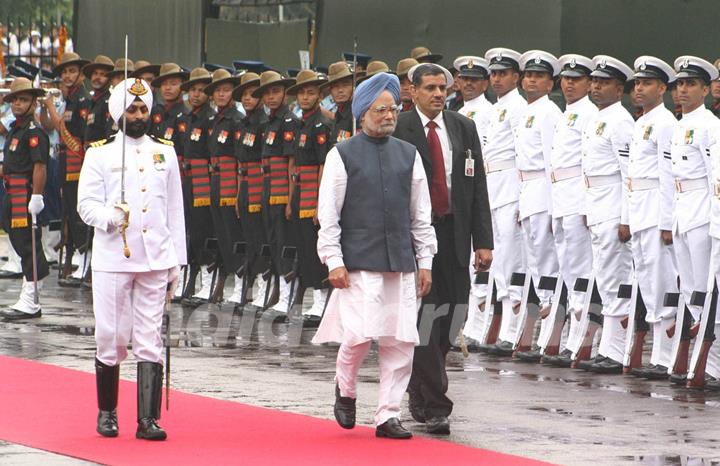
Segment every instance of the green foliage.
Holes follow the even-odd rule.
[[[24,26],[21,31],[25,33],[28,27],[28,23],[31,21],[36,24],[33,28],[39,29],[41,20],[49,27],[53,22],[57,24],[63,19],[70,34],[71,30],[73,9],[73,0],[0,0],[0,22],[7,25],[8,21],[17,28],[21,22]]]

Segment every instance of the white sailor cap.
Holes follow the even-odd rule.
[[[452,75],[449,70],[438,64],[432,63],[419,63],[409,68],[407,75],[409,81],[413,83],[413,76],[416,70],[422,67],[423,69],[426,67],[438,70],[444,74],[446,78],[446,85],[448,89],[454,84],[454,80]]]
[[[453,61],[453,66],[458,72],[458,76],[476,78],[487,79],[489,75],[488,61],[481,57],[475,56],[460,56]]]
[[[539,50],[532,50],[524,53],[520,59],[520,66],[522,71],[534,71],[550,73],[554,77],[560,72],[560,68],[557,57],[547,52]]]
[[[493,71],[509,69],[513,69],[519,72],[520,71],[520,67],[519,63],[521,55],[520,53],[514,50],[506,48],[494,48],[487,51],[484,58],[489,62],[489,70]]]
[[[672,67],[664,61],[654,56],[641,56],[636,59],[634,63],[634,78],[645,78],[658,79],[666,84],[673,82],[676,78],[675,73]]]
[[[560,75],[570,77],[585,77],[589,76],[593,69],[593,61],[584,56],[576,54],[567,54],[562,56],[558,59],[558,63],[561,69]]]
[[[714,65],[703,59],[693,56],[686,55],[677,58],[674,63],[674,67],[677,73],[675,79],[698,78],[708,83],[717,79],[719,74],[718,70]]]
[[[607,79],[617,79],[623,82],[633,79],[633,72],[631,68],[619,60],[615,58],[605,55],[598,55],[593,58],[594,71],[589,76]]]

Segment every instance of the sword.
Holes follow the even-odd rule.
[[[129,225],[129,206],[126,202],[125,195],[125,189],[126,151],[125,147],[126,137],[126,120],[125,111],[127,108],[127,83],[128,71],[127,67],[128,53],[128,37],[126,33],[125,38],[125,55],[124,78],[123,84],[125,87],[123,94],[123,107],[122,130],[122,152],[121,175],[121,196],[120,203],[115,205],[122,210],[124,214],[124,219],[123,224],[118,228],[123,242],[123,253],[126,258],[130,258],[130,251],[127,240],[126,231]]]
[[[38,284],[37,257],[36,246],[37,217],[38,216],[32,213],[31,243],[32,251],[32,271],[34,287],[34,304],[39,305]]]
[[[353,86],[352,84],[353,92],[353,99],[355,93],[357,77],[357,57],[358,41],[356,35],[353,42]],[[351,132],[351,136],[354,136],[356,131],[357,126],[357,122],[355,117],[353,115],[352,124],[353,126]]]
[[[165,309],[166,313],[163,318],[166,329],[166,339],[165,344],[166,348],[165,373],[165,385],[166,411],[169,410],[170,390],[170,364],[171,358],[170,339],[171,335],[170,328],[170,299],[166,298]]]

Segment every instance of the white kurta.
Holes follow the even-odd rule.
[[[335,290],[330,297],[324,317],[312,343],[337,342],[352,346],[371,340],[391,337],[398,341],[419,344],[419,339],[416,324],[420,300],[417,296],[414,273],[354,271],[349,273],[350,288]],[[342,213],[347,185],[347,173],[337,148],[333,148],[327,156],[319,192],[318,207],[318,218],[321,226],[318,236],[318,254],[321,261],[327,265],[329,270],[344,266],[340,240],[341,234],[340,218]],[[418,268],[431,270],[433,257],[437,250],[437,244],[434,230],[431,225],[431,204],[426,176],[419,153],[416,152],[410,196],[411,231]]]

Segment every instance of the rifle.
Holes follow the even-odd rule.
[[[703,388],[705,384],[705,370],[710,349],[715,339],[715,335],[714,331],[718,297],[718,288],[716,278],[712,273],[710,287],[712,291],[711,293],[693,293],[693,295],[698,294],[698,299],[702,294],[703,308],[699,330],[703,336],[702,340],[697,340],[694,345],[690,364],[687,377],[687,388]]]
[[[642,366],[642,354],[644,343],[649,327],[645,319],[647,314],[647,310],[643,301],[637,280],[633,280],[632,284],[621,284],[618,290],[618,298],[623,299],[629,299],[633,308],[628,316],[626,331],[625,349],[623,361],[623,373],[628,374],[634,368],[638,368]]]
[[[543,276],[539,279],[538,288],[544,290],[553,290],[553,299],[548,316],[540,316],[542,321],[539,335],[537,343],[543,356],[555,356],[559,354],[562,331],[567,315],[566,311],[567,305],[568,291],[561,274],[556,277]]]
[[[572,352],[573,365],[580,361],[590,359],[592,348],[593,339],[597,330],[602,327],[602,316],[599,311],[602,307],[602,301],[598,291],[596,280],[594,272],[591,272],[590,279],[578,278],[576,281],[574,290],[577,291],[585,292],[585,297],[580,319],[576,326],[571,326],[571,330],[566,347]],[[571,315],[570,319],[576,318]]]
[[[536,293],[532,275],[529,270],[524,273],[512,273],[510,286],[521,286],[522,288],[517,328],[510,340],[516,353],[531,351],[535,325],[539,316],[539,308],[540,300]]]

